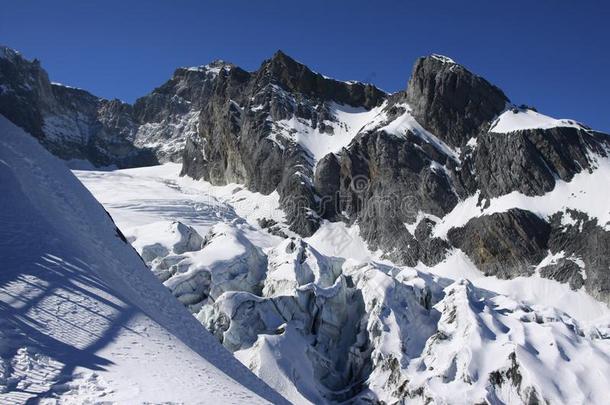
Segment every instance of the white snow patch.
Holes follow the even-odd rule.
[[[58,82],[51,82],[52,85],[58,86],[70,89],[79,90],[85,91],[82,89],[77,87],[71,86]]]
[[[443,55],[437,54],[432,54],[431,57],[444,63],[452,64],[456,64],[456,62],[454,60],[449,57]]]
[[[556,119],[539,113],[529,109],[509,109],[500,115],[492,124],[489,132],[498,133],[507,133],[520,130],[535,129],[547,129],[557,127],[571,127],[585,129],[581,124],[573,120],[565,119]]]
[[[382,252],[372,252],[360,235],[359,227],[356,225],[349,227],[343,222],[332,222],[324,221],[318,230],[310,237],[303,239],[309,244],[322,254],[333,257],[343,257],[349,259],[354,262],[366,262],[372,260],[379,260]]]
[[[369,110],[339,104],[332,102],[329,106],[331,112],[335,120],[323,122],[325,125],[332,128],[332,133],[321,132],[318,128],[312,128],[310,121],[300,119],[294,116],[289,119],[274,122],[274,131],[268,137],[277,142],[278,135],[292,140],[301,145],[311,154],[315,162],[317,162],[329,153],[336,153],[348,145],[361,129],[381,112],[384,106],[379,106]]]
[[[420,222],[424,219],[429,219],[435,222],[440,222],[440,218],[434,215],[425,213],[423,211],[419,211],[415,220],[413,223],[405,223],[404,225],[411,235],[415,235],[415,232]]]
[[[396,106],[404,109],[405,111],[401,116],[392,121],[388,124],[378,129],[397,136],[402,137],[408,132],[411,132],[418,136],[427,143],[433,144],[436,148],[455,160],[455,161],[459,161],[459,154],[436,136],[425,129],[418,123],[412,115],[410,106],[405,103],[396,104]],[[376,122],[372,121],[369,125],[374,126]]]
[[[225,62],[221,60],[217,60],[217,61],[204,65],[190,67],[186,67],[182,68],[189,71],[209,73],[215,77],[223,70],[227,72],[231,70],[231,66]]]

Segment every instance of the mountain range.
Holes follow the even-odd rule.
[[[417,59],[405,90],[390,94],[370,84],[334,80],[312,70],[279,51],[252,73],[221,59],[198,67],[177,68],[171,79],[131,105],[117,100],[105,100],[82,90],[51,82],[38,60],[29,61],[14,50],[0,47],[0,114],[38,140],[50,152],[65,162],[106,208],[151,271],[217,340],[272,388],[292,402],[432,403],[603,403],[610,372],[610,312],[610,199],[607,186],[610,175],[610,137],[573,120],[551,118],[526,105],[514,105],[500,89],[446,56],[432,55]],[[164,211],[156,220],[137,216],[177,201],[196,201],[196,211]],[[149,197],[134,208],[135,194],[109,195],[127,184]],[[600,376],[586,371],[591,364],[603,371]],[[564,300],[555,300],[548,291],[561,293]],[[600,309],[602,317],[582,315]],[[203,194],[214,201],[196,199]]]

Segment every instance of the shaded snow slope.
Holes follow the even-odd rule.
[[[0,116],[0,255],[3,261],[0,276],[0,403],[24,403],[28,398],[77,403],[105,401],[124,403],[160,402],[281,403],[282,398],[242,366],[206,332],[186,310],[155,278],[128,244],[101,206],[60,161],[42,148],[35,139]]]

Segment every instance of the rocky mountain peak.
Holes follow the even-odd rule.
[[[179,68],[175,71],[174,76],[181,76],[186,73],[195,72],[212,75],[214,77],[222,71],[228,72],[237,66],[229,62],[219,59],[217,59],[205,65],[189,67],[183,67]]]
[[[256,81],[261,86],[271,83],[279,86],[290,93],[298,93],[312,100],[325,101],[332,101],[353,106],[362,106],[368,109],[380,104],[387,96],[385,92],[370,84],[355,82],[346,82],[333,79],[313,71],[303,64],[290,57],[279,49],[272,57],[264,62],[256,73]]]
[[[316,74],[307,67],[290,57],[279,49],[270,59],[264,61],[258,71],[258,75],[267,79],[275,84],[279,85],[286,90],[310,94],[314,94],[316,87]]]
[[[272,56],[269,60],[263,62],[263,66],[267,63],[285,67],[290,66],[299,66],[304,68],[308,67],[303,64],[298,62],[293,58],[288,55],[279,48]]]
[[[19,55],[20,54],[16,51],[8,47],[1,45],[0,46],[0,58],[5,58],[7,59],[12,58],[17,55]]]
[[[430,57],[431,58],[442,62],[443,63],[453,64],[457,64],[453,59],[447,56],[438,54],[431,54]]]
[[[415,63],[406,92],[406,99],[413,109],[413,115],[425,128],[435,134],[451,146],[458,147],[465,145],[469,139],[477,136],[500,113],[505,109],[509,100],[501,90],[483,78],[474,74],[448,57],[434,54],[429,56],[420,58]]]

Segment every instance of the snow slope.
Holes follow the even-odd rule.
[[[219,344],[155,278],[123,237],[102,207],[68,170],[63,162],[52,156],[31,137],[0,116],[0,254],[2,265],[0,276],[0,403],[24,403],[27,399],[40,400],[44,403],[77,403],[106,401],[121,403],[166,402],[203,403],[283,403],[283,399],[244,367]]]
[[[279,208],[279,196],[276,192],[266,195],[251,192],[241,185],[231,184],[224,186],[213,186],[209,183],[178,176],[181,165],[174,162],[158,166],[112,171],[73,171],[79,179],[106,208],[130,242],[141,246],[148,241],[140,239],[152,234],[157,239],[167,228],[168,222],[177,221],[193,228],[202,236],[206,235],[213,225],[221,221],[233,222],[235,226],[241,228],[253,243],[262,248],[274,245],[280,238],[259,231],[249,224],[256,224],[256,218],[267,218],[280,222],[285,221],[285,215]]]
[[[291,118],[274,122],[274,131],[268,136],[274,140],[279,136],[289,139],[300,145],[310,153],[315,163],[330,153],[336,153],[349,144],[362,128],[381,114],[385,104],[368,110],[362,107],[357,108],[332,102],[328,107],[334,120],[324,121],[326,126],[332,129],[332,133],[321,132],[319,128],[313,128],[311,122],[294,116]]]
[[[491,125],[489,132],[498,133],[507,133],[520,130],[535,129],[547,129],[557,127],[568,127],[583,128],[583,126],[576,121],[565,119],[556,119],[539,113],[529,109],[509,109],[500,115]]]

